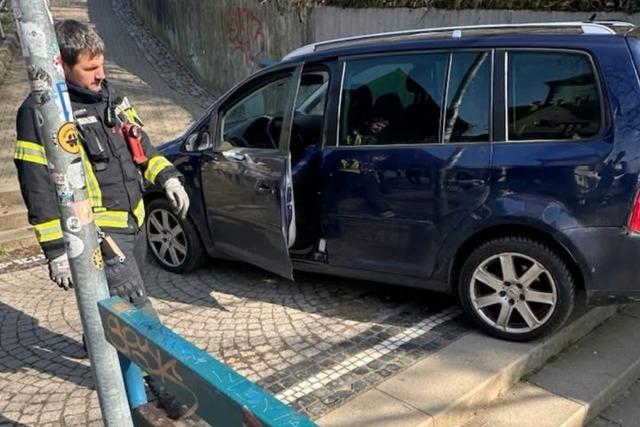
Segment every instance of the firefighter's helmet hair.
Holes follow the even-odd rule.
[[[103,54],[105,49],[103,40],[93,28],[86,24],[72,19],[57,21],[55,27],[56,34],[60,47],[62,60],[69,66],[75,65],[80,54],[88,54],[92,57],[99,54]]]

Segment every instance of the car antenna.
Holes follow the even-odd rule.
[[[592,22],[596,20],[597,14],[598,13],[594,13],[589,19],[590,22]]]

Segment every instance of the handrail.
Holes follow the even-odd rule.
[[[278,427],[318,427],[315,423],[282,402],[249,380],[161,324],[157,318],[151,316],[143,310],[134,307],[117,296],[97,302],[106,338],[118,351],[122,355],[143,369],[150,375],[158,378],[169,392],[188,408],[187,414],[196,414],[211,425],[232,427],[251,426]]]

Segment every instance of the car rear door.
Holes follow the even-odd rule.
[[[487,195],[491,149],[491,105],[492,51],[483,49],[456,52],[419,52],[346,59],[341,95],[340,119],[335,146],[325,148],[323,159],[327,253],[329,263],[335,267],[358,269],[420,278],[429,277],[433,270],[437,254],[448,234],[483,205]]]
[[[204,200],[209,224],[215,247],[222,252],[242,261],[250,263],[288,278],[292,279],[292,268],[288,252],[289,243],[295,241],[295,227],[289,150],[288,146],[293,107],[302,67],[291,67],[258,76],[234,91],[220,105],[214,115],[214,149],[202,156],[201,175]]]

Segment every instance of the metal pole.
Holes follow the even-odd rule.
[[[106,426],[121,427],[133,426],[116,350],[106,341],[96,302],[109,297],[109,293],[95,225],[93,221],[92,206],[87,194],[84,171],[80,155],[80,140],[75,126],[60,56],[60,52],[53,25],[53,19],[47,5],[47,0],[13,0],[14,15],[19,31],[23,54],[27,61],[28,73],[32,92],[37,104],[36,117],[45,148],[49,171],[56,188],[66,249],[70,264],[78,307],[87,343],[92,370],[104,421]]]

